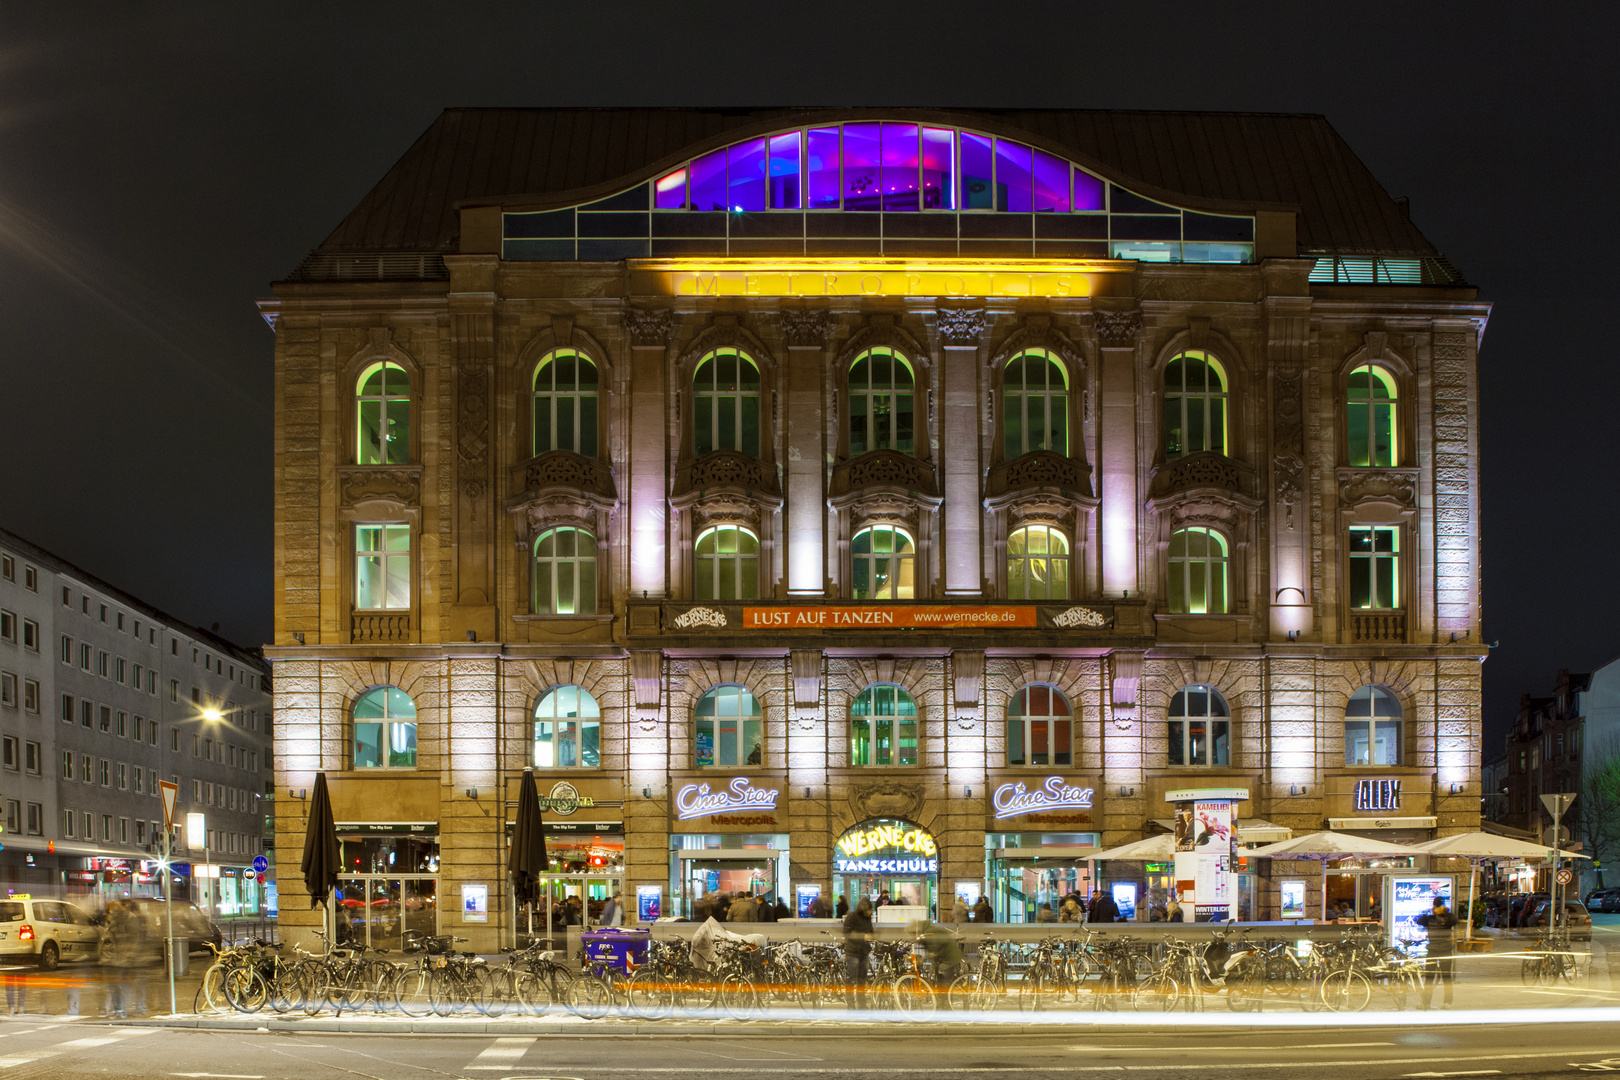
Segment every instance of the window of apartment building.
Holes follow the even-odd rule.
[[[597,586],[596,541],[591,533],[575,527],[559,527],[542,532],[534,542],[532,570],[533,612],[537,614],[594,614],[597,610]],[[403,607],[408,605],[408,585],[406,597]]]
[[[120,684],[124,684],[128,682],[128,665],[125,658],[120,657],[116,661],[116,679]]]
[[[849,453],[852,458],[874,450],[887,449],[910,455],[916,453],[915,375],[910,362],[902,355],[887,347],[875,347],[862,352],[852,361],[848,373],[849,407]]]
[[[1062,600],[1068,598],[1069,562],[1069,549],[1066,534],[1048,525],[1030,525],[1014,530],[1007,538],[1007,568],[1008,598],[1016,600]]]
[[[204,754],[205,760],[212,762],[214,759],[214,749],[215,745],[213,739],[206,739],[204,742]]]
[[[1068,452],[1068,380],[1066,368],[1043,348],[1026,349],[1010,359],[1002,371],[1003,449],[1005,459],[1009,461],[1026,453],[1045,449],[1066,456]]]
[[[123,738],[127,737],[128,727],[128,722],[127,713],[120,711],[116,714],[116,733],[119,737]]]
[[[600,765],[600,712],[596,700],[580,686],[564,685],[553,689],[540,699],[533,716],[533,744],[532,763],[537,767],[596,767]]]
[[[147,726],[147,737],[149,745],[156,747],[158,744],[158,726],[156,721],[150,721]]]
[[[13,557],[9,555],[0,556],[0,576],[3,576],[6,581],[15,581],[15,563]]]
[[[1227,541],[1218,531],[1202,526],[1192,526],[1171,532],[1169,547],[1169,606],[1172,613],[1201,614],[1225,614],[1229,609],[1229,562]]]
[[[4,736],[0,741],[0,747],[4,747],[0,752],[0,761],[5,769],[16,770],[20,768],[20,754],[19,741],[13,736]]]
[[[70,636],[62,635],[60,639],[60,659],[62,663],[68,664],[72,664],[74,655],[74,641]]]
[[[99,776],[100,786],[107,787],[111,786],[112,777],[111,762],[107,759],[100,759]]]
[[[81,643],[79,653],[79,664],[82,670],[88,672],[92,670],[92,649],[90,645],[86,643]]]
[[[44,810],[42,803],[28,802],[26,809],[26,826],[28,835],[41,835],[43,831]]]
[[[1019,690],[1008,702],[1006,717],[1006,752],[1008,766],[1035,765],[1072,765],[1072,710],[1067,699],[1057,688],[1043,684],[1032,684]]]
[[[170,679],[170,696],[171,702],[179,702],[180,698],[179,689],[179,681],[176,679]]]
[[[109,814],[102,814],[102,840],[111,842],[113,834],[113,817]]]
[[[108,706],[102,705],[99,710],[99,729],[104,733],[111,733],[112,729],[112,714],[113,710]]]
[[[61,601],[64,606],[71,606],[71,593],[69,588],[65,586],[61,588]]]
[[[180,733],[178,728],[171,727],[171,752],[179,752],[180,748]]]
[[[76,836],[76,811],[69,809],[63,809],[63,830],[65,838],[71,839]]]
[[[80,781],[87,784],[94,782],[94,760],[90,755],[80,754]]]
[[[157,694],[156,683],[157,674],[155,670],[147,669],[146,689],[147,693],[155,696]]]
[[[135,845],[144,847],[147,843],[148,827],[148,822],[141,820],[135,820]]]
[[[129,818],[120,817],[118,820],[119,830],[119,842],[125,845],[129,843]]]
[[[144,782],[145,772],[144,768],[140,766],[133,767],[133,790],[138,793],[145,793],[145,786]]]
[[[22,622],[22,630],[23,646],[32,651],[38,652],[40,648],[40,631],[38,623],[33,620],[24,618]]]
[[[1351,607],[1361,609],[1393,609],[1399,607],[1399,528],[1394,526],[1352,526],[1349,530],[1349,598]]]
[[[879,683],[866,687],[852,703],[849,714],[850,736],[850,765],[857,766],[918,765],[918,715],[915,702],[905,690],[896,684]]]
[[[1223,697],[1213,687],[1195,683],[1180,690],[1173,696],[1168,715],[1168,744],[1167,765],[1172,766],[1225,766],[1229,764],[1230,735],[1230,711]]]
[[[62,694],[60,700],[60,719],[65,723],[73,723],[75,720],[75,700],[73,696],[68,694]]]
[[[123,631],[125,628],[125,614],[120,612],[116,617],[116,625],[118,630]]]
[[[193,797],[192,801],[195,803],[201,803],[203,799],[203,795],[202,782],[197,779],[193,779]]]
[[[598,454],[598,373],[594,362],[574,349],[564,348],[547,353],[538,363],[532,382],[532,448],[535,455],[561,449],[595,459]]]
[[[739,685],[727,684],[713,688],[700,698],[693,711],[694,764],[698,767],[737,767],[762,764],[763,721],[759,703],[748,689]]]
[[[353,712],[353,768],[415,768],[417,755],[417,714],[414,702],[404,691],[396,687],[377,687],[365,693],[356,702]]]
[[[728,347],[710,352],[699,361],[693,373],[693,406],[694,452],[699,457],[718,450],[736,451],[757,458],[760,453],[760,372],[752,357]]]
[[[410,527],[406,524],[361,524],[355,526],[356,548],[356,583],[355,606],[362,610],[405,609],[410,608]]]
[[[1393,692],[1384,686],[1370,685],[1359,688],[1347,702],[1345,713],[1345,766],[1396,766],[1401,764],[1402,728],[1403,709]]]
[[[727,524],[709,528],[700,535],[694,549],[694,596],[699,601],[722,601],[757,598],[759,594],[759,541],[749,529]]]
[[[6,832],[15,833],[21,831],[22,809],[21,800],[7,800],[6,809]]]
[[[144,723],[142,716],[136,715],[133,720],[132,737],[134,741],[139,742],[143,741]]]
[[[41,688],[38,681],[31,679],[25,679],[23,683],[23,706],[26,712],[37,714],[41,711]]]
[[[0,639],[14,644],[17,639],[17,617],[12,611],[0,610]]]
[[[101,677],[105,678],[109,676],[109,655],[104,651],[97,650],[97,672]]]
[[[911,537],[903,530],[893,526],[881,525],[862,529],[851,539],[852,598],[858,600],[890,600],[913,599],[915,595],[915,548]]]
[[[94,728],[94,715],[95,707],[93,702],[87,699],[80,699],[80,723],[82,727],[89,728]]]
[[[393,465],[410,463],[410,380],[404,369],[397,364],[382,362],[367,366],[356,383],[357,423],[356,463],[364,465]]]
[[[0,674],[0,705],[12,708],[18,707],[18,682],[15,673],[5,672]]]
[[[90,602],[88,596],[81,595],[81,613],[88,616],[90,609]]]
[[[94,838],[94,834],[93,815],[89,812],[82,812],[81,819],[82,830],[80,834],[81,838],[88,840]]]
[[[1174,358],[1166,365],[1164,377],[1164,442],[1166,458],[1173,458],[1201,452],[1228,454],[1228,381],[1223,365],[1214,357],[1200,350],[1187,350]]]
[[[1348,461],[1351,466],[1394,466],[1398,460],[1396,411],[1397,405],[1397,384],[1393,373],[1381,366],[1365,364],[1351,370],[1346,386],[1346,432]]]
[[[24,745],[24,767],[27,772],[34,775],[42,775],[43,769],[43,754],[42,745],[35,741],[26,741]]]
[[[201,756],[201,737],[199,733],[193,732],[192,757],[197,758]]]
[[[106,604],[101,604],[99,607],[99,620],[103,623],[107,622],[108,609]]]
[[[30,591],[37,592],[38,586],[38,576],[37,569],[32,566],[25,566],[25,587]]]
[[[128,774],[129,768],[126,763],[118,762],[117,769],[118,788],[121,790],[129,790],[129,779]]]
[[[70,781],[74,779],[74,752],[70,750],[63,750],[61,759],[62,765],[62,779]]]

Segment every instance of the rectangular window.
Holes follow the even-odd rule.
[[[1399,584],[1399,528],[1392,526],[1352,526],[1349,531],[1349,546],[1350,603],[1352,608],[1384,610],[1400,607]]]
[[[74,653],[74,641],[70,636],[62,635],[60,639],[60,656],[61,662],[72,665]]]
[[[109,655],[104,651],[97,650],[97,673],[102,677],[108,677],[109,673]]]
[[[14,708],[18,705],[17,682],[17,676],[11,672],[0,673],[0,704]]]
[[[82,783],[92,783],[94,766],[92,756],[80,754],[80,778]]]
[[[66,723],[73,723],[75,719],[75,700],[73,696],[68,694],[62,694],[60,701],[60,719]]]
[[[111,768],[111,762],[107,759],[101,759],[99,773],[100,785],[104,787],[110,787],[112,775]]]
[[[144,793],[145,789],[144,780],[145,769],[137,765],[133,770],[133,788],[136,793]]]
[[[19,769],[19,744],[17,738],[6,736],[0,739],[0,746],[3,746],[3,764],[6,769],[15,770]]]
[[[134,741],[139,742],[143,740],[144,723],[143,718],[138,715],[134,717],[133,726],[133,736]]]
[[[82,828],[81,837],[86,840],[93,839],[94,835],[93,815],[89,812],[84,812],[81,818]]]
[[[138,819],[135,823],[135,842],[137,846],[145,846],[147,843],[147,822]]]
[[[143,669],[141,664],[133,664],[133,677],[130,685],[138,690],[142,688],[143,684]]]
[[[192,756],[195,758],[200,756],[200,735],[194,732],[193,737]]]
[[[171,702],[177,702],[180,700],[179,691],[179,683],[177,679],[170,679],[170,696]]]
[[[119,843],[128,844],[129,840],[129,818],[119,817]]]
[[[116,674],[117,681],[123,684],[127,683],[128,668],[126,659],[119,657],[116,662]]]
[[[64,836],[70,839],[75,837],[76,833],[76,813],[72,810],[63,810],[64,832]]]
[[[38,577],[36,568],[29,566],[25,566],[25,586],[28,590],[37,592],[38,582]]]
[[[65,586],[61,588],[61,601],[64,606],[71,606],[71,596],[70,589]]]
[[[74,753],[70,750],[64,750],[62,753],[62,778],[70,781],[74,779]]]
[[[212,739],[204,740],[205,752],[205,760],[210,761],[214,761],[214,742]]]
[[[27,806],[27,832],[31,835],[41,835],[43,831],[43,822],[44,812],[42,803],[30,802]]]
[[[117,767],[118,784],[119,790],[128,790],[129,786],[128,779],[128,767],[126,763],[120,762]]]
[[[13,612],[0,610],[0,637],[9,642],[16,643],[16,616]]]
[[[43,768],[43,755],[41,743],[29,740],[25,745],[25,768],[27,772],[36,775],[42,774]]]
[[[21,823],[21,802],[17,800],[7,800],[6,831],[11,832],[19,832]]]
[[[86,728],[94,728],[94,703],[87,699],[81,699],[80,704],[80,725]]]
[[[171,728],[171,752],[178,752],[180,749],[179,728]]]
[[[405,609],[410,608],[410,526],[405,524],[369,524],[356,526],[356,584],[355,607],[364,610]]]
[[[39,651],[40,645],[40,635],[38,622],[28,619],[23,619],[23,643],[24,647],[33,651]]]
[[[112,729],[112,709],[108,706],[101,706],[99,712],[100,723],[99,728],[103,733],[110,733]]]
[[[7,555],[0,558],[0,574],[8,581],[15,581],[15,564],[12,556]]]
[[[116,622],[117,629],[121,631],[125,629],[125,615],[122,613],[117,613]]]
[[[148,693],[155,696],[157,694],[156,685],[156,679],[157,675],[156,671],[149,669],[147,673],[147,682],[146,689]]]
[[[106,841],[111,841],[112,837],[112,825],[113,819],[111,814],[104,814],[102,817],[102,839]]]
[[[28,712],[38,714],[41,709],[41,695],[40,684],[34,679],[24,679],[24,709]]]
[[[194,779],[193,784],[193,797],[192,801],[195,803],[201,803],[203,798],[202,793],[202,781]]]
[[[80,645],[79,656],[79,663],[82,670],[87,672],[91,671],[92,655],[92,649],[90,644],[84,643]]]
[[[122,711],[118,711],[116,721],[116,732],[119,737],[127,737],[127,714]]]

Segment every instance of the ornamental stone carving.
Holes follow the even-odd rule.
[[[518,466],[515,486],[524,490],[537,491],[551,487],[566,487],[591,492],[609,499],[616,499],[616,491],[611,470],[605,463],[565,450],[555,450],[536,456]]]
[[[1125,312],[1103,311],[1099,310],[1093,313],[1093,322],[1099,340],[1103,347],[1112,348],[1132,348],[1143,328],[1143,321],[1140,309]]]
[[[1212,488],[1245,495],[1251,495],[1255,486],[1251,470],[1237,461],[1224,455],[1207,451],[1188,455],[1168,461],[1154,470],[1150,485],[1150,497],[1159,498],[1175,493],[1205,488]]]
[[[689,506],[695,528],[700,530],[716,524],[730,524],[746,526],[758,533],[763,510],[757,502],[742,495],[730,492],[719,492],[698,499]]]
[[[1303,367],[1294,363],[1280,363],[1273,370],[1273,481],[1277,502],[1282,510],[1284,528],[1295,530],[1303,493],[1304,447],[1302,390],[1303,386]]]
[[[775,469],[768,469],[759,459],[734,451],[720,449],[686,464],[677,477],[677,490],[685,492],[711,487],[724,487],[775,494],[779,491]]]
[[[938,331],[943,344],[950,346],[975,346],[979,344],[985,324],[986,316],[983,309],[938,308],[936,313]]]
[[[1339,470],[1339,500],[1342,507],[1349,508],[1368,502],[1382,502],[1404,509],[1416,506],[1418,475],[1416,470],[1348,468]]]
[[[824,310],[784,308],[777,314],[786,344],[790,347],[817,348],[824,346],[831,327],[830,314]]]
[[[630,308],[623,313],[623,324],[634,346],[659,347],[667,345],[673,331],[673,315],[668,309],[642,309]]]
[[[850,461],[841,462],[835,467],[831,492],[835,496],[868,488],[882,488],[916,492],[931,496],[938,494],[932,467],[926,462],[907,454],[887,449],[872,451]]]
[[[987,484],[987,492],[992,496],[1032,488],[1054,488],[1088,497],[1092,495],[1090,469],[1072,459],[1049,450],[1039,450],[996,463],[991,469]]]
[[[925,789],[923,784],[887,780],[855,787],[851,790],[850,803],[859,820],[888,817],[917,820],[925,802]]]
[[[337,470],[342,505],[353,506],[365,501],[380,500],[395,502],[408,506],[419,506],[422,466],[340,466]]]

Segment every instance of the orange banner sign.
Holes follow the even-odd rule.
[[[941,606],[873,605],[826,607],[744,607],[743,626],[747,629],[778,630],[833,629],[905,629],[1032,628],[1037,625],[1035,606]]]

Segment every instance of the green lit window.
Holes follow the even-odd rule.
[[[406,609],[411,605],[410,526],[405,524],[362,524],[356,526],[356,608],[365,610]]]
[[[1168,717],[1168,744],[1167,765],[1172,766],[1225,766],[1230,764],[1230,711],[1223,697],[1211,686],[1196,683],[1179,690],[1172,699]]]
[[[396,364],[381,362],[367,367],[357,383],[357,463],[364,465],[389,464],[408,464],[410,459],[410,384],[405,371]]]
[[[1054,687],[1042,684],[1033,684],[1020,689],[1007,704],[1007,762],[1008,766],[1072,765],[1072,710],[1065,696]]]
[[[1228,453],[1227,379],[1222,366],[1215,358],[1202,351],[1190,350],[1177,355],[1166,367],[1163,423],[1166,456],[1172,458],[1200,452]]]
[[[736,451],[751,457],[760,455],[760,374],[757,366],[749,356],[732,348],[720,348],[700,359],[693,376],[693,404],[695,452],[698,457],[720,450]]]
[[[417,712],[412,698],[398,687],[388,686],[371,690],[362,695],[355,704],[353,712],[354,727],[353,768],[414,768],[417,763]]]
[[[914,374],[909,362],[901,355],[883,346],[862,352],[852,363],[849,373],[850,407],[850,456],[857,456],[873,450],[890,449],[907,454],[915,454]]]
[[[1008,598],[1016,600],[1060,600],[1068,598],[1069,550],[1066,536],[1057,529],[1043,525],[1032,525],[1015,530],[1008,536],[1007,549]]]
[[[918,764],[917,708],[911,696],[896,684],[875,684],[866,688],[853,702],[850,712],[850,764],[856,766],[909,766]]]
[[[1349,531],[1349,574],[1351,607],[1361,609],[1394,609],[1400,606],[1399,585],[1399,528],[1394,526],[1352,526]]]
[[[697,600],[722,601],[758,598],[759,542],[749,530],[733,525],[723,525],[708,529],[699,538],[695,547],[695,595]]]
[[[856,533],[851,542],[853,598],[859,600],[897,600],[914,598],[915,552],[911,538],[902,530],[889,526],[875,526]]]
[[[1397,391],[1395,378],[1387,369],[1373,365],[1362,365],[1351,372],[1347,384],[1346,423],[1349,463],[1353,466],[1393,466],[1397,463],[1396,408]]]
[[[1191,614],[1225,614],[1228,610],[1228,552],[1226,540],[1217,531],[1197,525],[1171,533],[1169,549],[1169,603],[1171,612]]]
[[[1345,766],[1400,766],[1402,707],[1393,693],[1383,686],[1370,685],[1359,688],[1350,698],[1345,709]]]
[[[1063,366],[1044,349],[1028,349],[1012,358],[1006,366],[1003,377],[1003,419],[1004,457],[1009,460],[1035,450],[1048,450],[1063,455],[1068,454],[1068,392],[1067,375]]]
[[[551,690],[539,702],[534,713],[533,764],[537,767],[596,767],[600,765],[600,712],[596,700],[580,686],[564,685]]]
[[[763,764],[763,727],[761,711],[757,699],[743,686],[727,684],[714,688],[699,700],[694,711],[694,758],[696,767],[736,767]]]
[[[595,614],[597,609],[597,543],[593,534],[572,526],[552,529],[541,534],[534,542],[532,611],[536,614],[574,615],[579,614]]]
[[[566,450],[594,459],[598,451],[597,413],[598,405],[598,380],[596,366],[590,359],[572,349],[559,349],[545,355],[536,368],[532,391],[533,451],[536,455],[554,450]]]

